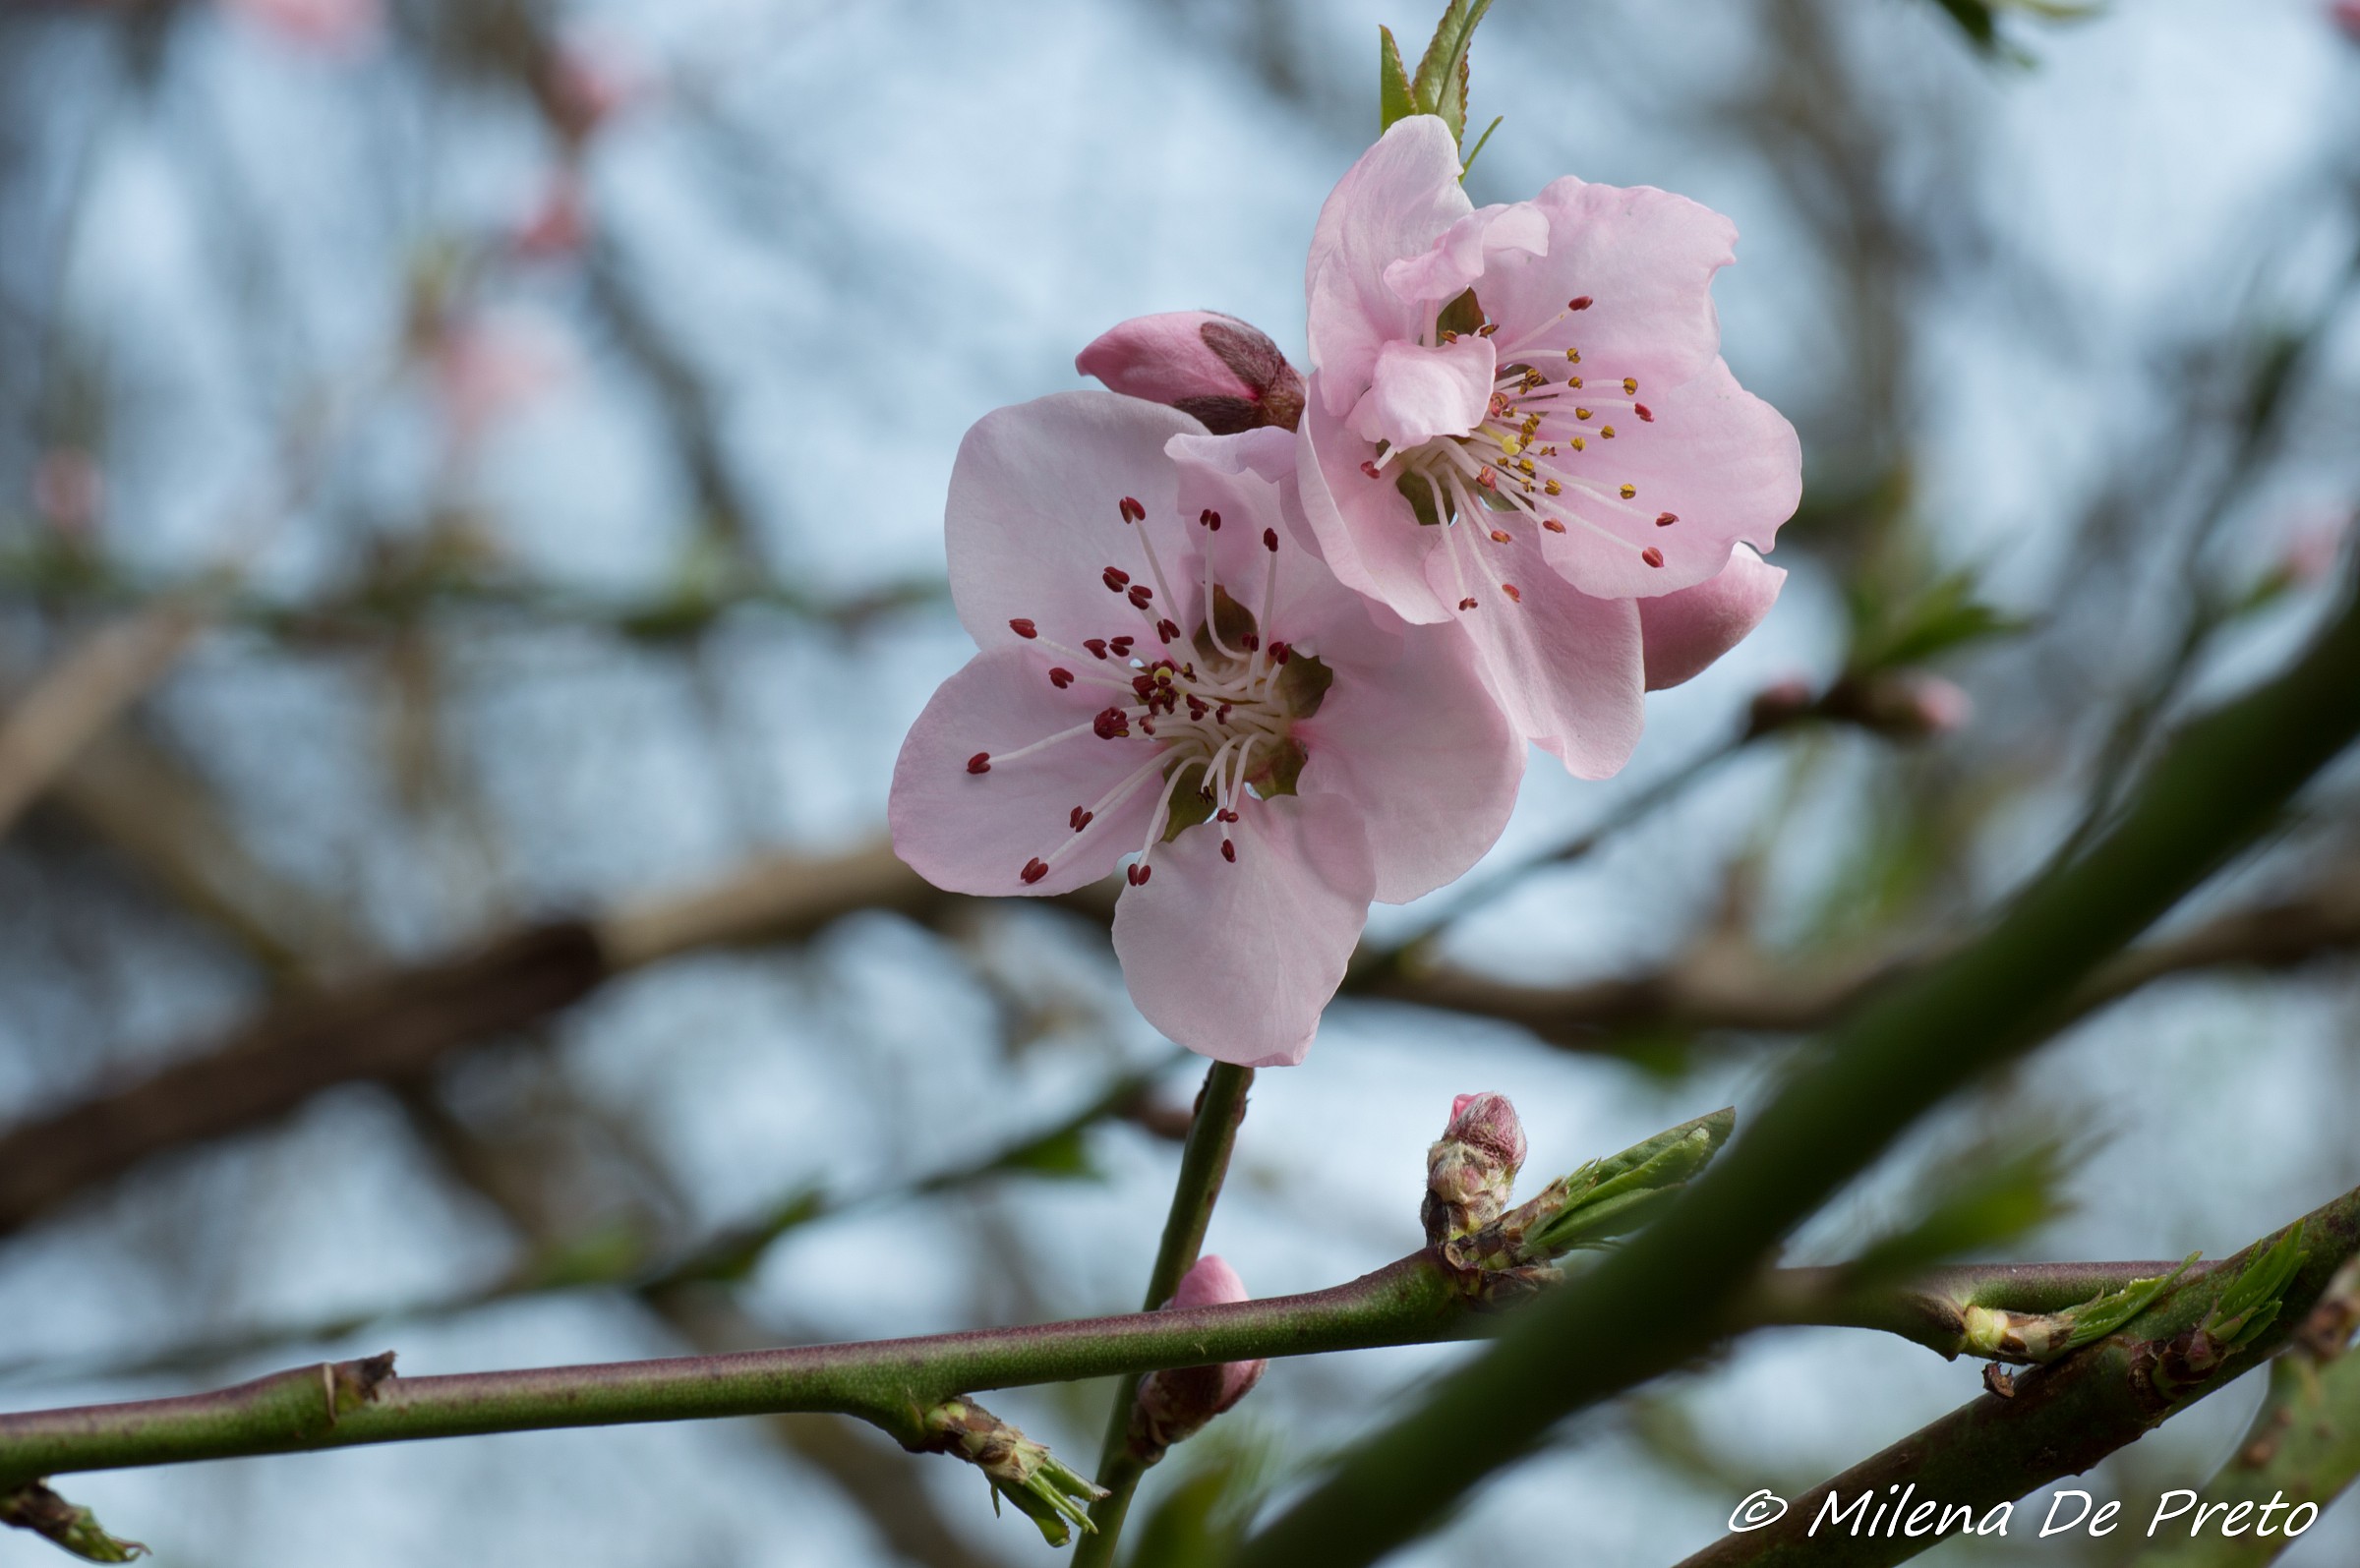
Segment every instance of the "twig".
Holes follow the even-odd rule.
[[[1563,1417],[1670,1369],[1709,1342],[1723,1311],[1782,1237],[1871,1162],[1918,1118],[1979,1076],[2022,1056],[2055,1032],[2071,995],[2110,957],[2265,830],[2293,796],[2360,732],[2360,603],[2348,581],[2342,606],[2287,671],[2190,725],[2154,763],[2126,811],[2084,855],[2033,885],[1985,935],[1935,968],[1870,1002],[1805,1061],[1748,1130],[1662,1218],[1594,1271],[1521,1316],[1501,1342],[1349,1454],[1323,1482],[1252,1539],[1240,1560],[1249,1568],[1276,1568],[1312,1558],[1340,1565],[1367,1563],[1436,1522],[1470,1485],[1520,1457]]]
[[[1254,1070],[1217,1062],[1211,1064],[1197,1103],[1165,1225],[1145,1297],[1144,1309],[1152,1313],[1172,1299],[1184,1274],[1197,1262],[1212,1211],[1222,1188],[1254,1076]],[[1127,1380],[1115,1395],[1095,1481],[1103,1493],[1090,1508],[1092,1529],[1077,1548],[1074,1568],[1106,1568],[1111,1562],[1133,1495],[1147,1466],[1131,1449],[1130,1439],[1137,1389]]]

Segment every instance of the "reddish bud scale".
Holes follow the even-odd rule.
[[[1020,874],[1021,881],[1026,885],[1032,885],[1043,879],[1048,873],[1049,868],[1045,862],[1036,856],[1028,860]]]
[[[1056,666],[1049,670],[1049,678],[1052,685],[1061,690],[1070,686],[1076,677],[1072,670]]]
[[[988,772],[990,768],[990,753],[978,751],[969,759],[966,766],[968,774],[980,775]]]
[[[1010,629],[1021,638],[1030,640],[1037,637],[1038,633],[1035,623],[1028,618],[1019,617],[1009,620]]]
[[[1649,547],[1640,552],[1640,557],[1645,564],[1652,568],[1661,568],[1665,563],[1665,558],[1661,551],[1653,547]]]

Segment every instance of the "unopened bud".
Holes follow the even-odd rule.
[[[1129,1443],[1135,1456],[1148,1465],[1157,1462],[1168,1447],[1192,1435],[1217,1416],[1232,1408],[1257,1384],[1267,1368],[1266,1360],[1158,1370],[1141,1379],[1133,1411]],[[1218,1255],[1202,1256],[1182,1279],[1168,1308],[1183,1309],[1243,1302],[1250,1299],[1239,1275]]]
[[[1896,739],[1917,741],[1962,728],[1972,716],[1973,698],[1954,682],[1920,669],[1903,668],[1846,677],[1835,684],[1819,701],[1816,709],[1826,718],[1848,722]]]
[[[1428,1155],[1428,1188],[1421,1214],[1429,1242],[1436,1245],[1486,1226],[1504,1213],[1516,1175],[1526,1157],[1527,1145],[1520,1119],[1504,1095],[1487,1092],[1457,1096],[1444,1137],[1431,1146]]]
[[[946,1400],[924,1414],[925,1449],[956,1455],[983,1472],[997,1497],[1004,1497],[1033,1521],[1050,1546],[1063,1546],[1071,1538],[1071,1527],[1094,1532],[1087,1506],[1107,1494],[1046,1449],[967,1397]]]
[[[2353,41],[2360,42],[2360,0],[2334,0],[2329,8],[2330,19]]]
[[[1076,369],[1120,393],[1169,405],[1192,415],[1215,435],[1229,435],[1264,426],[1296,429],[1305,399],[1302,378],[1270,338],[1243,320],[1210,312],[1178,312],[1138,318],[1122,322],[1093,341],[1076,359]]]
[[[1783,727],[1805,714],[1813,706],[1815,694],[1809,681],[1799,675],[1789,675],[1764,687],[1753,697],[1749,718],[1749,733],[1756,735],[1766,734]]]

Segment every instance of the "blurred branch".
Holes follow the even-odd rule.
[[[669,957],[720,945],[802,939],[854,910],[884,909],[936,921],[974,901],[930,888],[881,846],[826,860],[782,858],[686,896],[623,904],[601,918],[526,925],[459,956],[379,975],[278,1005],[223,1039],[134,1082],[0,1133],[0,1235],[23,1227],[82,1190],[119,1175],[149,1154],[257,1127],[340,1082],[412,1076],[452,1053],[555,1015],[616,976]],[[1562,1050],[1613,1050],[1618,1034],[1672,1030],[1803,1031],[1827,1025],[1866,1001],[1936,966],[1932,959],[1877,958],[1804,964],[1715,941],[1648,973],[1564,987],[1523,986],[1447,968],[1397,974],[1382,963],[1365,964],[1348,993],[1505,1020]],[[2098,966],[2062,1004],[2061,1023],[2172,974],[2218,967],[2285,968],[2360,949],[2360,887],[2340,868],[2310,891],[2229,914],[2127,952]],[[1110,910],[1104,890],[1086,890],[1064,901],[1103,919]]]
[[[2292,1231],[2266,1238],[2182,1288],[2106,1339],[1979,1398],[1793,1501],[1786,1514],[1763,1529],[1727,1536],[1680,1568],[1887,1568],[1938,1543],[1938,1534],[1810,1533],[1828,1498],[1897,1495],[1906,1484],[1945,1508],[1965,1505],[1976,1514],[2091,1466],[2268,1361],[2304,1326],[2306,1318],[2329,1294],[2360,1245],[2360,1191],[2317,1209]],[[2256,1263],[2289,1235],[2300,1237],[2300,1263],[2264,1310],[2224,1322]],[[2266,1324],[2248,1337],[2243,1328],[2257,1319]]]
[[[1441,1382],[1417,1406],[1356,1446],[1321,1482],[1254,1537],[1240,1562],[1254,1568],[1319,1557],[1339,1564],[1368,1563],[1435,1523],[1472,1484],[1523,1456],[1562,1418],[1675,1367],[1712,1340],[1718,1317],[1778,1243],[1933,1106],[2052,1036],[2076,992],[2108,958],[2279,819],[2288,802],[2360,732],[2360,597],[2348,580],[2337,612],[2285,671],[2188,725],[2152,767],[2130,806],[2083,857],[2036,882],[1980,938],[1937,965],[1873,999],[1801,1062],[1744,1134],[1650,1227],[1582,1279],[1522,1316],[1495,1348]],[[1567,1355],[1568,1346],[1612,1353]]]

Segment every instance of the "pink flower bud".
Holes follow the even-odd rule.
[[[1942,677],[1920,672],[1910,675],[1902,683],[1908,699],[1910,716],[1922,734],[1948,733],[1964,726],[1972,717],[1973,701],[1969,694],[1956,683]]]
[[[1095,377],[1116,392],[1172,406],[1193,416],[1218,436],[1269,425],[1295,430],[1303,407],[1303,379],[1268,335],[1234,318],[1207,312],[1179,312],[1132,319],[1103,333],[1076,358],[1077,372]]]
[[[1489,1092],[1457,1095],[1444,1137],[1430,1147],[1428,1190],[1421,1214],[1430,1242],[1437,1244],[1481,1228],[1503,1213],[1527,1150],[1525,1135],[1513,1106],[1504,1095]]]
[[[1267,1360],[1153,1371],[1141,1380],[1133,1416],[1130,1440],[1134,1453],[1147,1463],[1153,1464],[1168,1447],[1192,1435],[1215,1417],[1234,1407],[1257,1383],[1267,1368]],[[1207,1253],[1184,1276],[1166,1309],[1185,1309],[1244,1302],[1251,1299],[1240,1277],[1221,1257]]]
[[[2360,42],[2360,0],[2334,0],[2329,8],[2330,18],[2345,34],[2356,42]]]

